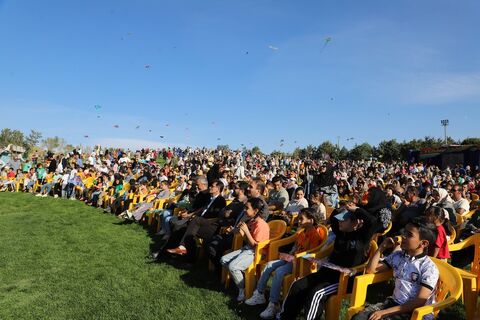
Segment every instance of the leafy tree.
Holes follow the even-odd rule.
[[[367,143],[364,143],[360,145],[356,145],[351,149],[349,153],[349,157],[354,160],[362,160],[367,159],[371,157],[373,152],[372,146]]]
[[[400,160],[401,156],[401,146],[394,138],[393,140],[383,141],[380,142],[377,149],[379,157],[384,161]]]
[[[8,128],[4,128],[0,133],[0,147],[5,147],[9,145],[7,144],[12,144],[20,146],[24,146],[24,135],[21,131],[17,130],[13,130]]]
[[[42,136],[42,135],[39,131],[31,130],[30,134],[26,137],[24,143],[25,147],[27,150],[27,152],[31,150],[32,150],[32,148],[38,145]]]
[[[262,155],[263,154],[261,150],[258,146],[254,146],[251,150],[252,154]]]
[[[230,149],[229,145],[217,145],[216,149],[219,151],[221,150],[222,151],[229,151]]]
[[[317,149],[317,154],[319,157],[323,157],[323,155],[327,155],[331,157],[335,157],[337,153],[337,149],[335,145],[333,145],[330,141],[326,141],[319,145]]]
[[[62,150],[62,152],[67,144],[65,140],[64,139],[57,136],[54,137],[49,137],[43,140],[42,142],[42,146],[46,148],[47,150],[55,152]]]
[[[470,138],[470,137],[465,139],[460,143],[463,145],[480,145],[480,138]]]
[[[341,160],[344,160],[348,158],[349,152],[347,148],[346,147],[342,147],[342,150],[341,148],[338,154],[338,158]]]

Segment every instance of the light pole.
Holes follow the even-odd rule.
[[[449,145],[448,144],[447,139],[447,127],[449,124],[449,120],[447,119],[443,119],[445,120],[441,120],[441,124],[444,128],[444,132],[445,146]]]

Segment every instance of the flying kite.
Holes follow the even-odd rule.
[[[100,118],[100,115],[97,115],[97,118]]]
[[[164,125],[167,127],[169,127],[171,125],[167,123],[167,124]]]
[[[84,138],[89,138],[89,136],[88,135],[84,135]]]
[[[322,53],[326,47],[331,41],[333,39],[330,37],[326,37],[328,38],[325,38],[324,44],[320,52]]]
[[[163,137],[165,136],[160,136],[161,139],[165,138]]]
[[[140,127],[138,124],[135,128],[135,129],[139,129]]]
[[[149,132],[150,133],[153,131],[150,129]]]
[[[284,139],[281,139],[280,142],[284,142]]]
[[[295,139],[294,144],[297,144],[297,141]]]
[[[221,139],[222,138],[217,138],[217,141],[220,141]]]
[[[148,64],[144,66],[146,67],[144,68],[148,69],[152,66]]]
[[[269,45],[268,48],[274,51],[280,50],[279,49],[279,48],[272,45]]]
[[[96,110],[100,110],[102,107],[100,105],[96,105],[94,107]]]
[[[113,127],[115,128],[119,128],[119,125],[114,125]]]

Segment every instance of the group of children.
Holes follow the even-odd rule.
[[[306,319],[320,319],[327,299],[338,291],[339,274],[368,261],[368,255],[371,240],[377,228],[375,216],[349,202],[330,216],[330,226],[335,236],[332,252],[328,258],[328,263],[318,263],[318,271],[295,281],[291,286],[281,306],[280,300],[283,277],[291,273],[293,268],[293,254],[317,247],[327,236],[320,231],[318,214],[312,209],[301,209],[299,216],[299,229],[294,247],[287,253],[280,253],[278,259],[268,262],[261,274],[254,293],[244,304],[251,306],[268,303],[266,309],[259,315],[263,319],[295,319],[303,309]],[[443,259],[449,258],[445,216],[445,212],[442,208],[432,207],[423,216],[412,219],[401,232],[401,241],[389,237],[385,239],[369,261],[366,269],[366,273],[375,273],[393,269],[395,288],[392,296],[382,303],[371,305],[355,316],[355,320],[400,319],[409,319],[414,309],[424,305],[434,303],[435,290],[439,275],[436,265],[429,257],[430,255]],[[257,243],[268,239],[268,225],[261,215],[261,200],[249,199],[246,208],[246,213],[251,220],[246,224],[242,224],[237,228],[246,241],[246,245],[239,250],[225,255],[221,260],[222,265],[228,268],[240,292],[236,300],[240,302],[245,299],[244,292],[244,277],[242,272],[251,264],[254,258],[254,248]],[[268,299],[265,297],[268,280],[273,274],[273,278]],[[349,285],[351,289],[354,277],[350,277]],[[385,256],[386,251],[392,252]]]

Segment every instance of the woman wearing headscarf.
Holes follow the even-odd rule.
[[[445,188],[439,188],[433,190],[431,195],[432,196],[427,199],[427,202],[431,204],[431,206],[436,206],[440,207],[444,209],[448,212],[449,216],[449,219],[452,224],[452,225],[456,225],[456,219],[455,210],[453,204],[455,202],[451,198]]]
[[[368,191],[368,200],[367,204],[363,206],[363,210],[364,209],[377,218],[377,225],[376,232],[379,233],[385,231],[388,227],[391,221],[392,215],[390,210],[388,209],[386,196],[383,190],[377,187],[371,187]]]

